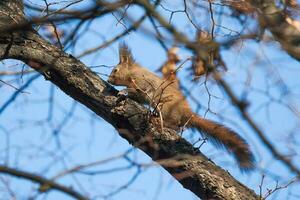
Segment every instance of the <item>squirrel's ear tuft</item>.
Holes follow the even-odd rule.
[[[119,46],[119,58],[120,64],[128,64],[128,66],[129,66],[134,63],[134,59],[130,50],[126,43],[121,43]]]

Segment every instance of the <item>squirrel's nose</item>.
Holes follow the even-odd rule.
[[[112,79],[110,75],[107,81],[108,83],[112,84]]]

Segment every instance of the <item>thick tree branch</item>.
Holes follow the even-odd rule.
[[[117,92],[112,87],[108,85],[79,61],[73,57],[60,51],[58,48],[46,42],[36,34],[31,32],[14,34],[13,44],[7,52],[7,45],[3,44],[5,42],[11,43],[8,38],[1,37],[0,42],[0,59],[13,58],[29,63],[35,69],[44,75],[45,78],[49,80],[73,98],[85,105],[114,126],[119,132],[128,142],[141,149],[146,153],[154,160],[168,159],[176,161],[178,156],[182,164],[178,166],[162,166],[167,170],[186,188],[194,192],[195,194],[204,199],[212,198],[217,199],[243,199],[246,197],[253,197],[250,199],[257,199],[257,197],[253,192],[242,185],[226,172],[215,165],[191,145],[179,136],[174,131],[166,130],[162,133],[156,128],[158,123],[148,123],[148,111],[142,106],[129,99],[119,102],[116,96]],[[185,174],[184,179],[177,174]],[[23,37],[23,43],[20,37]]]
[[[276,158],[280,160],[288,169],[299,176],[300,174],[300,170],[288,159],[280,152],[278,151],[272,143],[268,141],[267,137],[265,135],[254,122],[250,116],[246,111],[245,108],[241,109],[238,105],[240,102],[229,87],[228,87],[215,70],[215,66],[210,66],[210,67],[214,74],[214,78],[219,84],[229,97],[232,102],[240,112],[242,116],[253,130],[266,147],[272,154]],[[209,58],[208,49],[216,49],[219,45],[217,42],[213,41],[204,44],[198,43],[200,44],[192,43],[186,35],[180,32],[173,26],[166,21],[155,9],[148,0],[135,0],[135,4],[136,3],[144,8],[146,12],[150,14],[156,18],[159,23],[163,26],[173,35],[175,40],[185,45],[185,47],[197,53],[201,58],[203,60],[207,61]]]
[[[259,199],[259,197],[251,190],[237,181],[227,172],[217,166],[185,140],[178,135],[175,131],[166,129],[161,131],[155,118],[149,118],[149,113],[147,109],[133,101],[129,99],[120,100],[116,97],[117,91],[100,78],[77,59],[63,52],[55,46],[48,43],[35,32],[29,30],[21,32],[15,32],[11,34],[2,34],[0,37],[0,59],[13,58],[23,61],[42,74],[48,80],[55,84],[63,91],[74,99],[80,102],[110,123],[118,130],[119,134],[131,144],[140,149],[150,156],[154,160],[168,160],[171,162],[165,163],[160,163],[165,169],[187,189],[191,190],[194,194],[203,199]],[[12,5],[6,1],[6,4],[1,4],[0,11],[5,12],[3,8]],[[5,23],[1,23],[0,29],[2,29]],[[16,3],[20,2],[15,0]]]
[[[282,8],[278,8],[275,4],[275,0],[244,0],[251,4],[259,17],[260,24],[262,29],[268,28],[273,35],[275,40],[279,42],[284,50],[291,56],[299,61],[300,61],[300,29],[299,22],[291,18]]]

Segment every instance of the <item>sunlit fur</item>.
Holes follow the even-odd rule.
[[[142,99],[143,103],[147,102],[151,105],[153,109],[157,109],[162,115],[164,126],[179,131],[183,126],[196,129],[205,136],[216,146],[225,148],[228,152],[233,153],[238,163],[241,170],[246,171],[254,168],[254,158],[247,144],[237,133],[230,129],[215,122],[203,118],[192,112],[185,98],[174,82],[161,78],[147,69],[142,67],[135,62],[127,46],[123,44],[121,45],[119,50],[120,58],[120,62],[113,70],[108,80],[111,84],[125,86]]]

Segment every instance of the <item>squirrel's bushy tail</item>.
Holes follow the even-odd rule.
[[[235,158],[237,161],[241,170],[246,171],[250,170],[254,168],[254,157],[252,153],[249,148],[248,144],[238,134],[232,130],[215,122],[202,118],[196,115],[193,115],[189,122],[189,126],[197,129],[211,141],[212,143],[218,147],[222,147],[231,153],[233,153]]]

